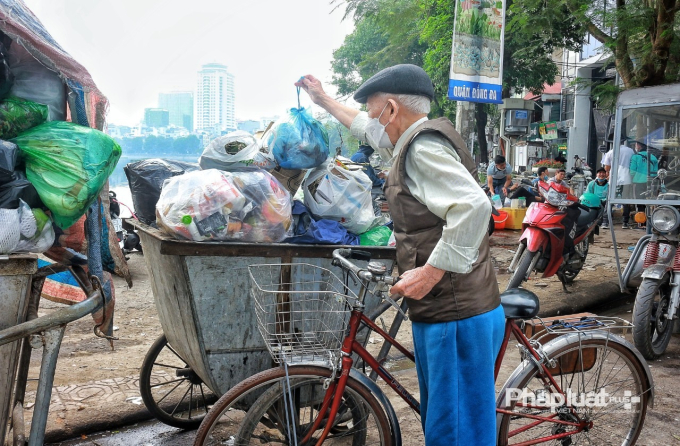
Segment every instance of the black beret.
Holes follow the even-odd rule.
[[[360,103],[366,103],[368,99],[372,94],[379,93],[403,94],[425,96],[432,101],[434,98],[434,88],[431,80],[425,71],[421,68],[415,65],[409,64],[400,64],[382,70],[363,83],[354,94],[354,100]]]

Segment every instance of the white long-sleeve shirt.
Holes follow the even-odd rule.
[[[428,264],[441,269],[458,273],[469,273],[479,254],[479,247],[487,231],[491,210],[490,202],[481,188],[460,161],[459,157],[448,141],[435,133],[421,135],[411,146],[406,157],[405,169],[407,177],[405,181],[413,196],[431,212],[446,221],[441,238],[428,259]],[[355,137],[365,141],[365,128],[369,118],[366,112],[361,112],[352,122],[350,130]],[[392,161],[398,155],[417,127],[428,119],[423,118],[410,126],[401,136],[395,145]]]

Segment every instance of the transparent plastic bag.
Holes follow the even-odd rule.
[[[27,252],[41,253],[47,251],[54,243],[55,235],[50,218],[40,209],[31,209],[25,202],[21,201],[19,209],[0,209],[0,254]]]
[[[265,169],[272,169],[277,166],[271,155],[260,151],[260,143],[250,133],[243,131],[236,131],[216,138],[207,145],[199,159],[199,164],[202,169],[208,169],[229,170],[247,167],[255,167]]]
[[[338,221],[349,231],[355,234],[362,234],[377,225],[382,224],[382,217],[375,217],[371,192],[372,188],[372,182],[362,170],[353,171],[347,170],[333,163],[329,163],[314,170],[309,173],[303,184],[304,202],[314,216],[319,219],[328,219]]]
[[[222,172],[215,169],[192,172],[165,180],[156,209],[158,226],[167,232],[185,239],[197,241],[216,240],[237,240],[257,242],[278,242],[292,235],[292,216],[290,195],[274,177],[260,169],[234,172]]]
[[[97,130],[69,122],[51,121],[31,129],[12,140],[20,149],[25,160],[27,178],[35,187],[44,205],[51,210],[56,225],[63,229],[69,227],[83,215],[91,204],[98,196],[108,178],[113,171],[121,155],[121,148],[111,137]]]
[[[19,43],[14,42],[10,45],[8,59],[9,65],[15,78],[10,94],[28,100],[45,105],[48,111],[46,118],[50,121],[64,121],[66,117],[66,87],[58,73],[49,69],[34,57]]]
[[[309,169],[319,166],[326,161],[329,155],[329,138],[326,130],[320,122],[312,117],[311,112],[303,107],[299,108],[292,108],[287,115],[275,123],[265,140],[278,165],[285,169]]]
[[[0,103],[0,139],[8,139],[13,138],[24,132],[41,124],[47,120],[48,110],[45,105],[29,101],[15,97],[8,97]]]

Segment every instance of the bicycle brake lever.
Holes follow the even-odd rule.
[[[408,317],[405,312],[401,309],[400,305],[396,302],[396,300],[392,298],[393,297],[386,294],[384,292],[382,298],[387,301],[401,314],[404,319],[404,320],[408,320]]]

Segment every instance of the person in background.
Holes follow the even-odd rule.
[[[654,197],[648,197],[644,194],[647,190],[647,182],[655,177],[658,171],[658,161],[655,155],[649,152],[647,145],[640,141],[636,141],[636,153],[631,157],[630,166],[630,171],[633,188],[633,194],[635,198],[649,199]]]
[[[502,203],[507,195],[508,197],[508,188],[512,182],[512,167],[506,163],[505,156],[499,155],[494,158],[494,163],[487,168],[487,180],[490,193],[494,193],[500,196]]]
[[[625,199],[634,199],[634,189],[630,173],[630,166],[632,157],[635,153],[633,149],[625,145],[626,139],[622,138],[619,150],[619,156],[616,181],[618,195]],[[622,229],[629,229],[630,214],[632,205],[624,204],[623,207],[623,216]]]
[[[565,227],[565,254],[570,254],[574,252],[574,245],[573,240],[575,227],[575,223],[580,213],[580,211],[577,206],[567,206],[565,210],[567,214],[562,222]],[[549,180],[549,183],[555,183],[564,186],[571,194],[575,193],[565,180],[566,172],[565,168],[559,168],[554,177]]]
[[[487,232],[478,229],[487,227],[491,213],[491,204],[471,173],[475,166],[462,138],[447,118],[429,119],[430,105],[435,96],[432,81],[423,69],[414,65],[404,64],[384,69],[363,83],[353,96],[356,101],[366,105],[367,112],[361,112],[337,101],[324,91],[320,81],[311,75],[304,76],[295,85],[304,89],[313,102],[326,110],[348,128],[355,137],[369,143],[392,167],[384,188],[394,225],[397,262],[401,280],[391,288],[391,293],[405,296],[411,319],[421,403],[421,421],[427,446],[450,445],[495,445],[496,423],[494,376],[494,363],[502,342],[505,320],[490,252]]]
[[[538,176],[531,181],[532,190],[528,190],[519,183],[515,184],[508,190],[512,192],[509,197],[512,199],[524,197],[526,202],[527,208],[532,203],[536,201],[541,202],[545,200],[543,198],[537,190],[539,181],[549,182],[549,178],[547,174],[547,167],[539,167],[537,172]]]
[[[578,173],[582,173],[583,164],[583,160],[577,155],[574,155],[574,161],[573,168],[574,166],[574,171]]]
[[[558,184],[562,185],[568,189],[569,189],[570,193],[574,193],[573,189],[568,184],[565,179],[566,175],[566,169],[562,168],[559,168],[556,173],[554,177],[549,180],[549,182],[554,182]]]
[[[602,206],[606,206],[607,196],[609,187],[607,177],[607,171],[603,168],[599,168],[596,173],[596,179],[592,180],[587,186],[585,192],[588,193],[592,193],[598,196],[602,202]],[[609,228],[608,212],[605,211],[601,225],[604,230]]]
[[[554,160],[563,164],[566,166],[567,159],[564,156],[561,152],[558,152],[558,155]]]

